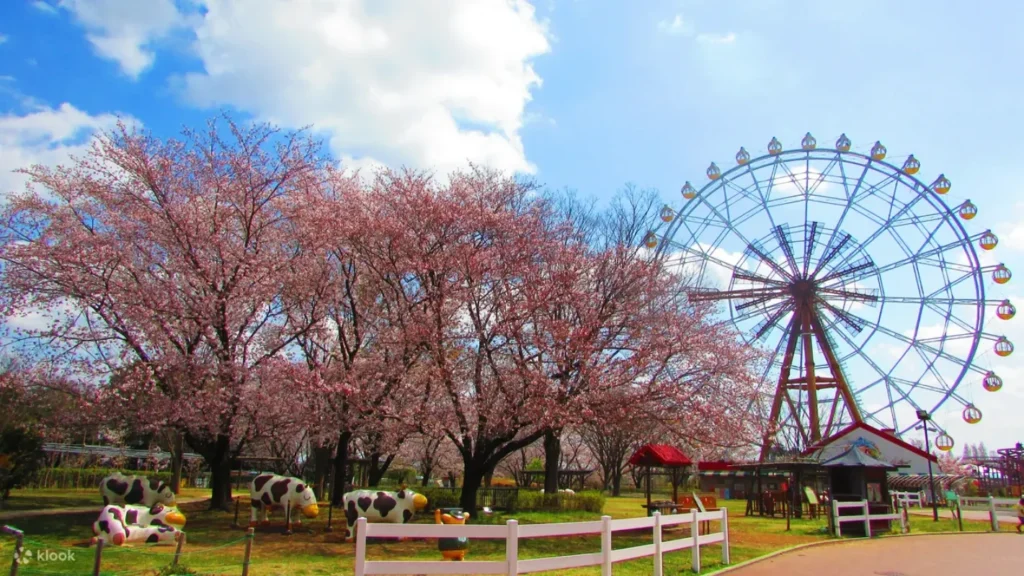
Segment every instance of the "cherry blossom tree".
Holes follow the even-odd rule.
[[[248,422],[242,411],[243,401],[259,389],[250,373],[288,348],[309,326],[294,324],[285,293],[295,272],[306,268],[304,212],[330,176],[330,162],[320,154],[320,145],[299,133],[284,134],[264,124],[242,129],[229,120],[210,123],[206,131],[185,130],[181,139],[161,140],[123,124],[95,140],[85,156],[62,168],[35,166],[25,170],[32,187],[10,198],[2,223],[0,307],[6,316],[42,311],[49,321],[45,326],[22,329],[14,334],[26,353],[45,354],[47,361],[100,383],[118,370],[119,377],[102,388],[101,401],[105,410],[146,411],[153,427],[173,426],[183,431],[188,444],[204,457],[212,472],[213,507],[227,507],[231,501],[230,462],[244,444]]]
[[[755,381],[751,371],[757,358],[747,347],[738,344],[736,334],[715,317],[712,306],[690,304],[686,299],[687,280],[668,269],[660,255],[643,248],[642,238],[657,216],[660,204],[654,194],[627,189],[607,211],[596,218],[570,201],[566,219],[573,229],[557,260],[557,273],[550,282],[535,284],[528,288],[542,305],[533,308],[534,361],[545,365],[552,378],[552,407],[546,414],[552,426],[545,433],[546,466],[545,489],[556,490],[561,427],[584,424],[588,420],[613,425],[613,415],[632,421],[640,417],[672,420],[677,433],[682,435],[681,421],[690,425],[688,434],[712,438],[743,429],[740,424],[723,430],[730,408],[736,414],[753,397]]]

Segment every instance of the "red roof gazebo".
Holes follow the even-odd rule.
[[[673,503],[678,502],[678,483],[677,470],[690,466],[694,463],[680,450],[670,445],[650,444],[639,448],[629,459],[629,464],[633,466],[641,466],[646,468],[646,487],[647,511],[651,513],[651,468],[659,468],[672,469]]]

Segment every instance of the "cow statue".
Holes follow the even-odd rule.
[[[159,504],[166,506],[174,506],[176,502],[174,493],[168,485],[161,481],[140,476],[125,476],[117,471],[101,481],[100,490],[105,505],[118,504],[140,505],[150,507]]]
[[[317,500],[312,488],[299,479],[271,474],[262,474],[255,477],[250,486],[251,517],[249,527],[256,527],[258,512],[262,511],[262,520],[264,524],[268,523],[268,513],[271,508],[280,508],[285,511],[286,521],[286,534],[291,534],[292,514],[296,515],[296,524],[301,525],[301,520],[297,515],[299,511],[308,518],[316,518],[319,512]]]
[[[415,513],[424,509],[427,504],[427,498],[410,490],[403,488],[396,492],[390,492],[366,490],[353,491],[345,494],[343,500],[347,523],[348,535],[346,539],[353,539],[355,531],[354,527],[358,518],[362,517],[371,523],[406,523],[410,521]]]
[[[165,543],[174,541],[176,534],[185,523],[185,516],[176,509],[157,504],[151,508],[130,505],[125,507],[108,505],[103,508],[98,519],[93,525],[94,543],[99,540],[119,546],[128,543],[144,542],[149,543]]]

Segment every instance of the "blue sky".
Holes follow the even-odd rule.
[[[109,126],[117,114],[132,117],[159,135],[173,136],[182,125],[196,126],[221,108],[290,126],[313,124],[337,156],[358,167],[379,163],[448,169],[470,160],[534,174],[543,184],[606,200],[627,182],[659,189],[666,201],[679,206],[678,188],[685,179],[701,184],[709,160],[727,168],[740,145],[757,155],[773,135],[792,148],[808,130],[824,145],[845,131],[860,150],[881,139],[892,157],[917,156],[926,182],[942,171],[954,182],[949,204],[971,198],[980,208],[971,230],[994,229],[1001,241],[994,257],[1024,274],[1020,155],[1022,71],[1024,4],[903,1],[822,2],[781,0],[604,2],[577,0],[506,3],[471,0],[285,3],[268,0],[8,0],[0,10],[0,192],[23,184],[10,170],[31,162],[62,162],[96,130]],[[1002,392],[970,396],[986,416],[981,425],[967,426],[955,412],[938,416],[959,443],[984,441],[991,449],[1024,439],[1024,369],[1021,352],[995,367],[1007,383]],[[1024,330],[1011,323],[994,328],[1024,346]],[[1013,283],[992,293],[1023,303]]]

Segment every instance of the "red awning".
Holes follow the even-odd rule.
[[[637,452],[633,454],[629,460],[629,464],[635,466],[666,467],[682,467],[691,465],[692,461],[688,457],[675,447],[667,445],[656,445],[655,444],[642,446]]]

